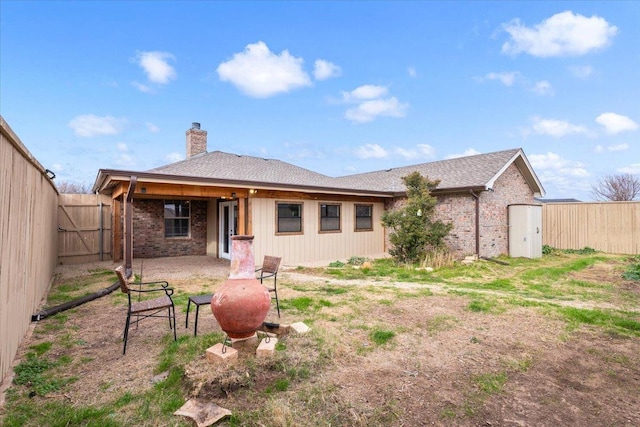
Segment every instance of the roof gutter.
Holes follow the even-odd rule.
[[[170,182],[177,184],[201,185],[205,184],[221,186],[232,186],[240,188],[271,189],[291,190],[295,186],[295,191],[322,192],[326,193],[347,194],[376,197],[393,197],[394,193],[389,191],[370,190],[333,187],[316,186],[293,184],[286,184],[252,181],[225,179],[206,178],[187,176],[116,170],[101,169],[98,174],[96,181],[92,189],[93,192],[103,192],[110,181],[129,181],[129,178],[134,175],[138,177],[138,183],[145,182],[161,182],[165,183]]]

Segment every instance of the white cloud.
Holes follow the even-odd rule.
[[[317,59],[314,64],[314,69],[313,73],[316,80],[325,80],[333,77],[337,77],[341,75],[341,68],[333,63],[321,59]]]
[[[492,72],[485,75],[485,79],[492,80],[499,80],[503,85],[507,86],[511,86],[515,83],[515,79],[521,74],[517,72]]]
[[[149,132],[154,133],[158,133],[160,130],[160,128],[156,125],[150,122],[146,122],[145,125],[149,131]]]
[[[559,169],[564,167],[568,162],[555,153],[549,152],[546,154],[532,154],[528,156],[531,166],[535,169]]]
[[[168,52],[151,51],[147,52],[138,52],[136,57],[138,65],[143,69],[146,74],[149,81],[159,84],[167,84],[169,81],[177,78],[177,74],[173,66],[168,63],[170,60],[175,62],[175,56]]]
[[[387,151],[377,144],[366,144],[357,148],[354,153],[357,157],[362,159],[373,158],[384,158],[388,156]]]
[[[608,147],[607,147],[609,151],[616,152],[621,151],[625,151],[629,149],[629,145],[625,143],[621,143],[623,144],[612,145]]]
[[[574,125],[568,122],[554,119],[545,119],[537,117],[533,119],[533,129],[535,133],[551,136],[557,138],[572,134],[580,134],[589,135],[589,131],[584,126]]]
[[[136,164],[134,158],[130,155],[126,153],[121,153],[120,155],[116,157],[115,162],[117,165],[124,166],[135,166]]]
[[[254,44],[247,45],[243,52],[234,54],[232,59],[219,65],[217,71],[220,79],[231,83],[246,95],[257,98],[266,98],[281,93],[286,93],[293,89],[311,85],[311,80],[302,67],[303,59],[294,57],[286,49],[279,55],[272,53],[264,42],[260,41]]]
[[[177,152],[174,152],[170,153],[165,156],[165,160],[170,163],[174,163],[183,160],[185,158],[183,154]]]
[[[480,154],[482,154],[476,150],[472,148],[469,148],[462,153],[456,154],[451,154],[447,156],[446,155],[446,159],[450,159],[464,157]]]
[[[53,171],[60,172],[64,171],[64,169],[65,169],[63,165],[59,163],[53,163],[51,167]]]
[[[345,117],[350,120],[361,123],[370,122],[381,116],[392,117],[404,117],[408,108],[408,104],[401,104],[396,97],[392,97],[387,99],[378,99],[365,101],[359,104],[357,107],[349,109],[345,112]]]
[[[640,174],[640,163],[635,163],[637,164],[632,164],[626,167],[621,168],[617,169],[617,171],[623,173],[636,174]]]
[[[400,147],[395,147],[393,152],[408,160],[430,159],[435,157],[435,152],[434,148],[429,145],[425,144],[418,144],[415,149],[407,149]]]
[[[553,89],[551,85],[548,81],[544,80],[542,81],[536,82],[534,86],[531,89],[531,91],[541,96],[549,95],[553,95],[554,93]]]
[[[415,68],[413,67],[409,67],[407,70],[409,76],[413,78],[417,77],[417,72]]]
[[[68,126],[73,129],[75,134],[82,137],[92,137],[102,135],[114,135],[120,133],[126,122],[124,119],[118,119],[112,116],[107,116],[101,117],[91,114],[87,115],[80,115],[75,117],[69,122]]]
[[[549,152],[545,154],[534,154],[527,156],[532,166],[536,170],[551,170],[565,176],[582,177],[586,177],[590,175],[585,169],[583,164],[579,162],[571,162],[552,152]]]
[[[603,146],[601,145],[596,145],[594,149],[594,152],[597,153],[603,153],[605,150]]]
[[[431,146],[427,144],[418,144],[417,146],[419,151],[421,152],[424,157],[430,158],[434,158],[435,156],[435,149]]]
[[[627,131],[633,131],[637,130],[639,126],[633,120],[626,116],[614,113],[608,112],[609,113],[604,113],[598,116],[595,121],[605,127],[607,133],[611,134],[615,134]]]
[[[118,143],[116,146],[117,150],[121,152],[127,152],[128,150],[128,148],[126,144],[124,143]]]
[[[618,31],[617,27],[609,24],[605,19],[595,15],[589,18],[578,14],[573,14],[570,10],[554,15],[533,27],[525,27],[518,18],[502,25],[504,29],[512,38],[503,44],[501,52],[509,54],[518,54],[524,52],[537,57],[549,57],[582,55],[609,45]]]
[[[137,89],[141,92],[146,93],[155,93],[155,90],[150,86],[140,83],[136,81],[133,81],[131,84]]]
[[[344,102],[349,102],[353,101],[357,102],[361,100],[376,99],[385,96],[388,92],[388,88],[384,86],[370,85],[362,85],[350,92],[342,92]]]
[[[588,65],[584,65],[586,66],[571,66],[569,67],[569,71],[575,76],[582,79],[586,79],[592,75],[594,71],[592,67]]]

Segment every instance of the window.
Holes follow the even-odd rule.
[[[165,237],[169,238],[172,237],[189,237],[190,205],[189,201],[184,201],[173,200],[164,202]]]
[[[319,204],[320,214],[320,226],[319,228],[320,232],[337,232],[341,231],[340,211],[341,205],[339,204],[323,204]]]
[[[373,205],[361,205],[355,204],[355,231],[369,231],[373,230],[372,211]]]
[[[303,230],[302,225],[302,203],[276,203],[276,216],[277,220],[276,229],[276,233],[302,233]]]

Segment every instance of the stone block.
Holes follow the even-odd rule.
[[[253,352],[258,345],[259,340],[256,332],[253,335],[247,338],[237,339],[231,338],[231,346],[235,349],[239,351],[246,352]]]
[[[206,350],[206,356],[209,363],[214,364],[225,364],[230,363],[238,359],[238,352],[236,349],[226,346],[225,347],[222,343],[218,343],[211,347]]]
[[[290,325],[290,329],[296,333],[300,334],[304,334],[310,331],[310,329],[307,325],[302,322],[297,322]]]
[[[256,351],[256,356],[259,358],[265,357],[269,357],[275,354],[275,349],[278,339],[276,338],[269,338],[268,341],[265,337],[260,343]]]

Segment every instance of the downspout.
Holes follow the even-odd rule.
[[[93,293],[64,303],[57,306],[44,309],[37,313],[31,316],[31,321],[36,322],[42,320],[47,317],[51,316],[63,311],[76,307],[109,294],[119,288],[120,284],[117,281],[109,287]]]
[[[128,278],[132,276],[132,263],[133,241],[132,208],[133,195],[135,191],[137,180],[137,176],[131,176],[130,181],[125,200],[125,205],[124,209],[125,217],[125,234],[124,238],[125,254],[125,270]]]
[[[470,190],[470,194],[475,198],[475,226],[476,254],[479,258],[480,256],[480,212],[479,195]]]

